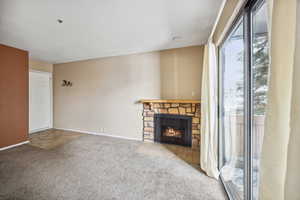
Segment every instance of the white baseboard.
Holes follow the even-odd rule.
[[[59,128],[55,128],[53,129],[68,131],[77,132],[87,134],[93,135],[104,136],[116,138],[130,140],[138,141],[142,141],[142,139],[133,138],[121,136],[108,134],[106,133],[93,132],[80,130],[75,129]]]
[[[6,150],[12,148],[25,144],[29,143],[28,139],[27,141],[26,141],[12,145],[0,148],[0,151]]]
[[[46,128],[37,129],[30,131],[29,130],[29,134],[30,134],[43,131],[48,130],[53,128],[48,127],[44,127]]]

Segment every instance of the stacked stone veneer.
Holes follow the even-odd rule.
[[[199,148],[200,142],[200,103],[143,103],[143,121],[144,125],[143,132],[143,137],[144,141],[148,141],[153,142],[154,140],[154,114],[177,114],[181,115],[190,116],[192,117],[192,147],[195,148]]]

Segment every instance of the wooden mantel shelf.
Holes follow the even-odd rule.
[[[193,103],[195,104],[200,103],[200,100],[183,99],[182,99],[144,99],[139,101],[141,102],[139,103]]]

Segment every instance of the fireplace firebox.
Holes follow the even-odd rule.
[[[192,117],[183,115],[163,114],[155,114],[154,117],[154,127],[155,131],[154,136],[154,141],[164,143],[174,144],[178,145],[187,146],[191,146],[192,144],[192,132],[191,134],[192,126]]]

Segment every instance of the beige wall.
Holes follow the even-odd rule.
[[[160,56],[158,52],[150,53],[106,58],[54,65],[54,127],[72,129],[95,132],[104,132],[108,134],[140,139],[142,138],[142,105],[137,103],[140,99],[147,98],[160,98]],[[73,82],[73,87],[61,87],[61,81],[65,79]]]
[[[52,64],[45,62],[33,59],[29,59],[29,68],[33,70],[43,71],[48,72],[53,72],[53,64]]]
[[[197,46],[193,47],[183,48],[161,51],[161,58],[160,62],[161,66],[161,97],[164,99],[200,99],[201,93],[201,86],[203,55],[204,46]]]
[[[132,138],[141,139],[143,126],[142,119],[142,105],[137,103],[140,99],[167,98],[191,98],[195,99],[200,97],[202,60],[202,47],[190,47],[186,48],[165,51],[97,59],[54,65],[54,128],[60,128],[71,129],[94,132],[103,132],[107,134]],[[73,87],[62,87],[61,83],[64,79],[73,82]],[[168,79],[166,74],[170,74],[172,78]],[[173,84],[179,84],[175,90]],[[169,86],[171,92],[166,92]],[[191,95],[194,90],[194,96]]]

